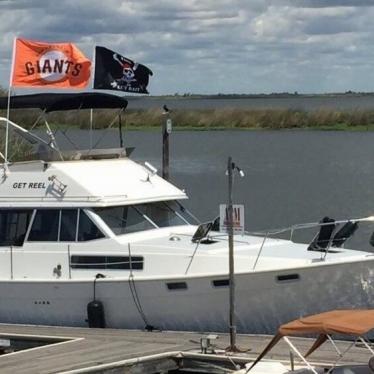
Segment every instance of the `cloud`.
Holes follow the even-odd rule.
[[[327,0],[329,1],[323,0],[292,0],[290,3],[295,6],[299,7],[322,8],[327,8],[348,7],[373,7],[374,5],[371,0]]]
[[[56,2],[47,2],[43,0],[1,0],[0,5],[0,30],[3,42],[0,46],[0,85],[6,86],[8,81],[12,43],[15,36],[48,41],[74,41],[88,56],[92,56],[93,44],[103,45],[149,66],[155,73],[151,81],[151,93],[198,92],[208,93],[225,92],[265,92],[288,91],[310,92],[337,91],[343,87],[354,90],[374,90],[370,67],[373,56],[374,27],[372,23],[374,8],[371,1],[354,0],[275,0],[188,0],[181,2],[170,0],[99,0],[64,0]]]

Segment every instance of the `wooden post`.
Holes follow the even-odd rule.
[[[163,144],[162,151],[162,176],[165,180],[169,180],[170,176],[169,169],[169,135],[171,131],[172,121],[171,123],[170,113],[169,109],[164,104],[164,113],[166,118],[163,124],[162,131],[162,140]]]

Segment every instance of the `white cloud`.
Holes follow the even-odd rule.
[[[3,41],[0,47],[0,84],[6,87],[8,80],[12,42],[15,36],[51,41],[73,41],[90,57],[94,43],[104,45],[147,65],[155,72],[151,82],[151,92],[155,94],[181,92],[265,92],[288,91],[311,92],[336,91],[342,88],[356,90],[374,90],[374,80],[371,75],[371,68],[374,33],[372,1],[353,0],[187,0],[180,2],[173,0],[79,0],[63,0],[56,2],[40,0],[1,0],[0,5],[0,31]]]

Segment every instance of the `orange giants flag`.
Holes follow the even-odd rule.
[[[90,71],[91,63],[75,45],[70,43],[49,43],[33,41],[22,39],[16,39],[13,64],[13,72],[11,81],[11,85],[24,87],[28,86],[47,87],[52,86],[58,88],[80,89],[87,86],[90,76]]]

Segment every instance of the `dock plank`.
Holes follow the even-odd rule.
[[[10,325],[0,324],[0,334],[12,334],[67,337],[80,339],[0,356],[0,372],[5,374],[10,373],[30,374],[37,373],[56,373],[104,364],[162,353],[182,351],[187,352],[199,352],[199,343],[202,333],[177,332],[148,332],[133,330],[99,329],[36,326],[16,325]],[[249,360],[257,356],[270,340],[271,336],[261,335],[238,335],[237,344],[241,349],[249,351],[241,355]],[[337,356],[331,345],[327,343],[311,356],[314,361],[321,362],[330,362]],[[370,358],[366,350],[355,346],[345,359],[346,363],[366,363]],[[279,360],[289,358],[289,349],[287,345],[281,342],[265,357]],[[227,334],[218,334],[219,338],[216,342],[218,350],[222,350],[229,345],[229,338]],[[294,340],[303,353],[313,344],[310,339],[298,338]],[[338,342],[342,349],[347,346],[348,342]]]

